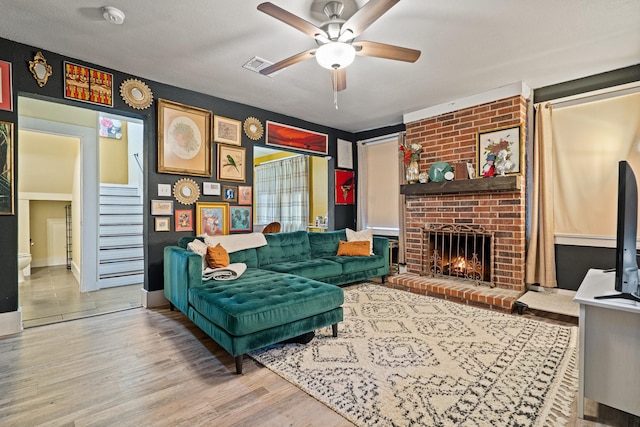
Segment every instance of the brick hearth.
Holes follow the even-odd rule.
[[[464,304],[506,312],[511,312],[514,304],[522,292],[513,290],[484,286],[477,286],[461,280],[439,278],[420,276],[416,274],[408,273],[393,276],[389,276],[385,286],[439,298]]]
[[[525,291],[525,273],[526,183],[524,179],[526,172],[526,162],[521,160],[518,188],[504,190],[476,192],[462,191],[455,193],[429,194],[406,193],[406,239],[405,258],[408,273],[388,278],[392,286],[460,302],[511,312],[514,301]],[[434,162],[445,161],[452,165],[469,162],[476,165],[476,146],[478,133],[527,123],[527,100],[520,95],[413,122],[407,124],[406,143],[417,143],[424,147],[419,160],[420,170],[427,172]],[[493,287],[478,286],[472,283],[449,279],[420,276],[422,269],[422,231],[426,223],[477,225],[494,234]],[[524,140],[520,150],[526,151]],[[522,135],[527,135],[524,128]]]

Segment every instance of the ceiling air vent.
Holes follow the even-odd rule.
[[[256,56],[253,57],[253,58],[243,65],[243,68],[259,73],[263,69],[274,64],[271,62]],[[272,73],[267,77],[272,77],[278,74],[279,72],[279,71]]]

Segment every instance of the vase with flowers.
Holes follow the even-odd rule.
[[[419,179],[420,172],[419,167],[418,160],[419,162],[419,156],[422,151],[422,146],[417,143],[405,143],[399,146],[399,150],[401,154],[405,165],[406,179],[408,183],[416,183]]]

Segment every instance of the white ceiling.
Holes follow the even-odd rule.
[[[330,73],[312,59],[285,69],[272,78],[242,68],[254,55],[275,62],[316,46],[312,38],[255,9],[261,0],[135,0],[50,0],[44,1],[0,0],[0,36],[151,80],[185,88],[344,130],[354,132],[400,123],[404,113],[452,101],[520,81],[537,88],[640,63],[640,0],[401,0],[357,38],[422,50],[422,57],[414,64],[359,56],[347,70],[347,89],[338,95],[339,110],[334,109]],[[273,0],[275,4],[317,25],[323,21],[322,7],[327,0]],[[100,8],[107,4],[119,8],[127,15],[124,24],[115,26],[102,19]],[[344,0],[347,17],[366,2],[362,0]]]

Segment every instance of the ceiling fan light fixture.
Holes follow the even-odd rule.
[[[355,57],[355,49],[352,45],[340,42],[331,42],[321,46],[317,49],[315,54],[318,64],[323,67],[329,69],[339,69],[344,68],[351,64]]]

